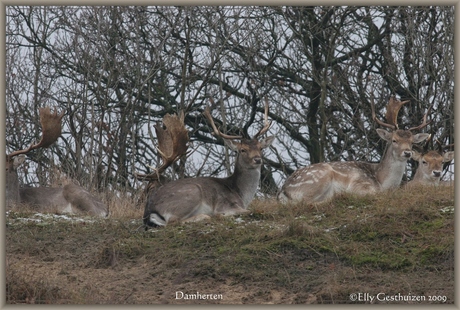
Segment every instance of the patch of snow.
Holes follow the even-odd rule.
[[[65,222],[94,223],[100,220],[91,219],[87,217],[83,217],[73,216],[66,214],[59,214],[39,213],[35,213],[28,217],[14,217],[14,213],[7,211],[6,216],[7,223],[12,225],[18,223],[32,222],[37,223],[42,223]]]
[[[454,206],[447,206],[445,207],[440,209],[440,212],[446,214],[446,213],[451,214],[455,213],[454,212]]]

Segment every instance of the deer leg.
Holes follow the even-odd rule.
[[[223,211],[225,212],[221,212],[217,213],[217,214],[225,216],[239,215],[240,214],[249,213],[250,211],[251,210],[244,209],[240,207],[236,208],[235,208],[228,210]]]
[[[147,228],[150,227],[154,227],[165,226],[166,224],[166,222],[164,218],[159,214],[155,212],[150,214],[149,214],[144,218],[145,230],[149,229]]]
[[[194,216],[193,216],[182,221],[182,222],[186,223],[187,222],[197,222],[205,220],[210,220],[211,218],[212,217],[206,214],[198,214]]]

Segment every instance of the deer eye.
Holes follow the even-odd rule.
[[[241,149],[241,153],[246,153],[248,151],[245,149]]]
[[[397,142],[394,138],[392,141],[393,143],[397,143]]]
[[[422,161],[423,166],[424,165],[427,165],[427,161]]]

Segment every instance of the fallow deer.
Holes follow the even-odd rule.
[[[426,153],[419,153],[415,151],[412,157],[414,160],[418,161],[419,164],[413,179],[408,183],[411,185],[419,184],[439,186],[442,174],[442,167],[444,163],[451,161],[454,157],[454,152],[446,152],[443,154],[433,150]]]
[[[414,150],[412,158],[419,163],[415,174],[411,181],[406,184],[409,188],[415,185],[427,185],[438,186],[445,183],[441,182],[443,164],[451,161],[454,157],[454,151],[443,152],[443,148],[441,143],[437,139],[438,150],[434,150],[428,151],[428,149],[424,149],[421,153]]]
[[[278,199],[284,202],[289,201],[303,201],[317,203],[326,201],[338,194],[348,192],[362,195],[375,193],[399,187],[404,173],[407,161],[413,155],[412,144],[423,142],[429,134],[421,133],[413,135],[411,131],[420,129],[428,125],[426,121],[427,111],[421,125],[406,130],[398,129],[397,120],[397,115],[402,105],[409,101],[402,102],[391,97],[387,109],[386,117],[387,123],[382,122],[376,117],[373,104],[371,105],[373,118],[379,125],[392,129],[388,131],[381,129],[376,129],[379,136],[387,142],[386,150],[380,163],[371,163],[359,161],[318,163],[298,169],[288,177],[278,194]]]
[[[86,190],[75,184],[71,183],[61,187],[20,187],[17,169],[25,160],[25,154],[35,149],[50,147],[61,135],[61,121],[64,113],[58,114],[56,110],[53,114],[48,106],[39,110],[42,133],[41,139],[38,143],[30,145],[27,149],[19,150],[6,155],[6,197],[7,207],[20,204],[28,205],[39,211],[44,212],[72,213],[96,216],[107,216],[108,212],[107,207],[98,199],[92,195]]]
[[[251,139],[246,139],[241,136],[226,135],[216,128],[208,105],[203,113],[212,127],[214,134],[223,138],[226,145],[233,150],[238,152],[233,173],[231,176],[224,178],[208,177],[186,178],[173,181],[162,186],[148,196],[143,219],[145,228],[151,227],[164,226],[168,223],[177,221],[184,222],[189,222],[207,219],[214,215],[235,215],[248,212],[248,207],[255,195],[260,179],[260,173],[262,162],[262,149],[269,147],[274,140],[273,136],[258,140],[260,136],[267,132],[271,124],[268,120],[268,103],[265,104],[264,127]]]

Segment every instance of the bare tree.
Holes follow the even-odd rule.
[[[102,191],[107,188],[132,192],[143,185],[134,173],[149,174],[152,166],[158,166],[160,157],[150,137],[151,128],[167,114],[183,112],[185,125],[190,134],[192,154],[166,172],[177,177],[228,176],[234,158],[222,141],[212,139],[202,113],[209,97],[218,98],[223,130],[234,135],[253,135],[253,124],[263,122],[263,109],[259,103],[266,96],[272,105],[269,117],[274,120],[269,134],[278,136],[270,152],[266,152],[261,178],[263,193],[274,194],[284,179],[300,166],[323,161],[351,160],[380,161],[385,147],[375,132],[369,107],[373,97],[380,119],[390,95],[410,102],[401,110],[399,122],[403,127],[418,122],[428,108],[432,107],[432,122],[425,130],[436,135],[445,144],[454,144],[453,125],[454,58],[453,54],[454,6],[406,7],[371,6],[257,7],[196,6],[178,7],[153,6],[93,7],[33,7],[7,6],[7,148],[19,149],[34,140],[36,108],[45,104],[57,106],[67,114],[62,141],[43,154],[30,154],[35,169],[42,169],[38,165],[62,167],[62,172],[88,187]],[[51,176],[45,174],[38,181],[25,174],[27,166],[21,173],[25,184],[51,182]]]

